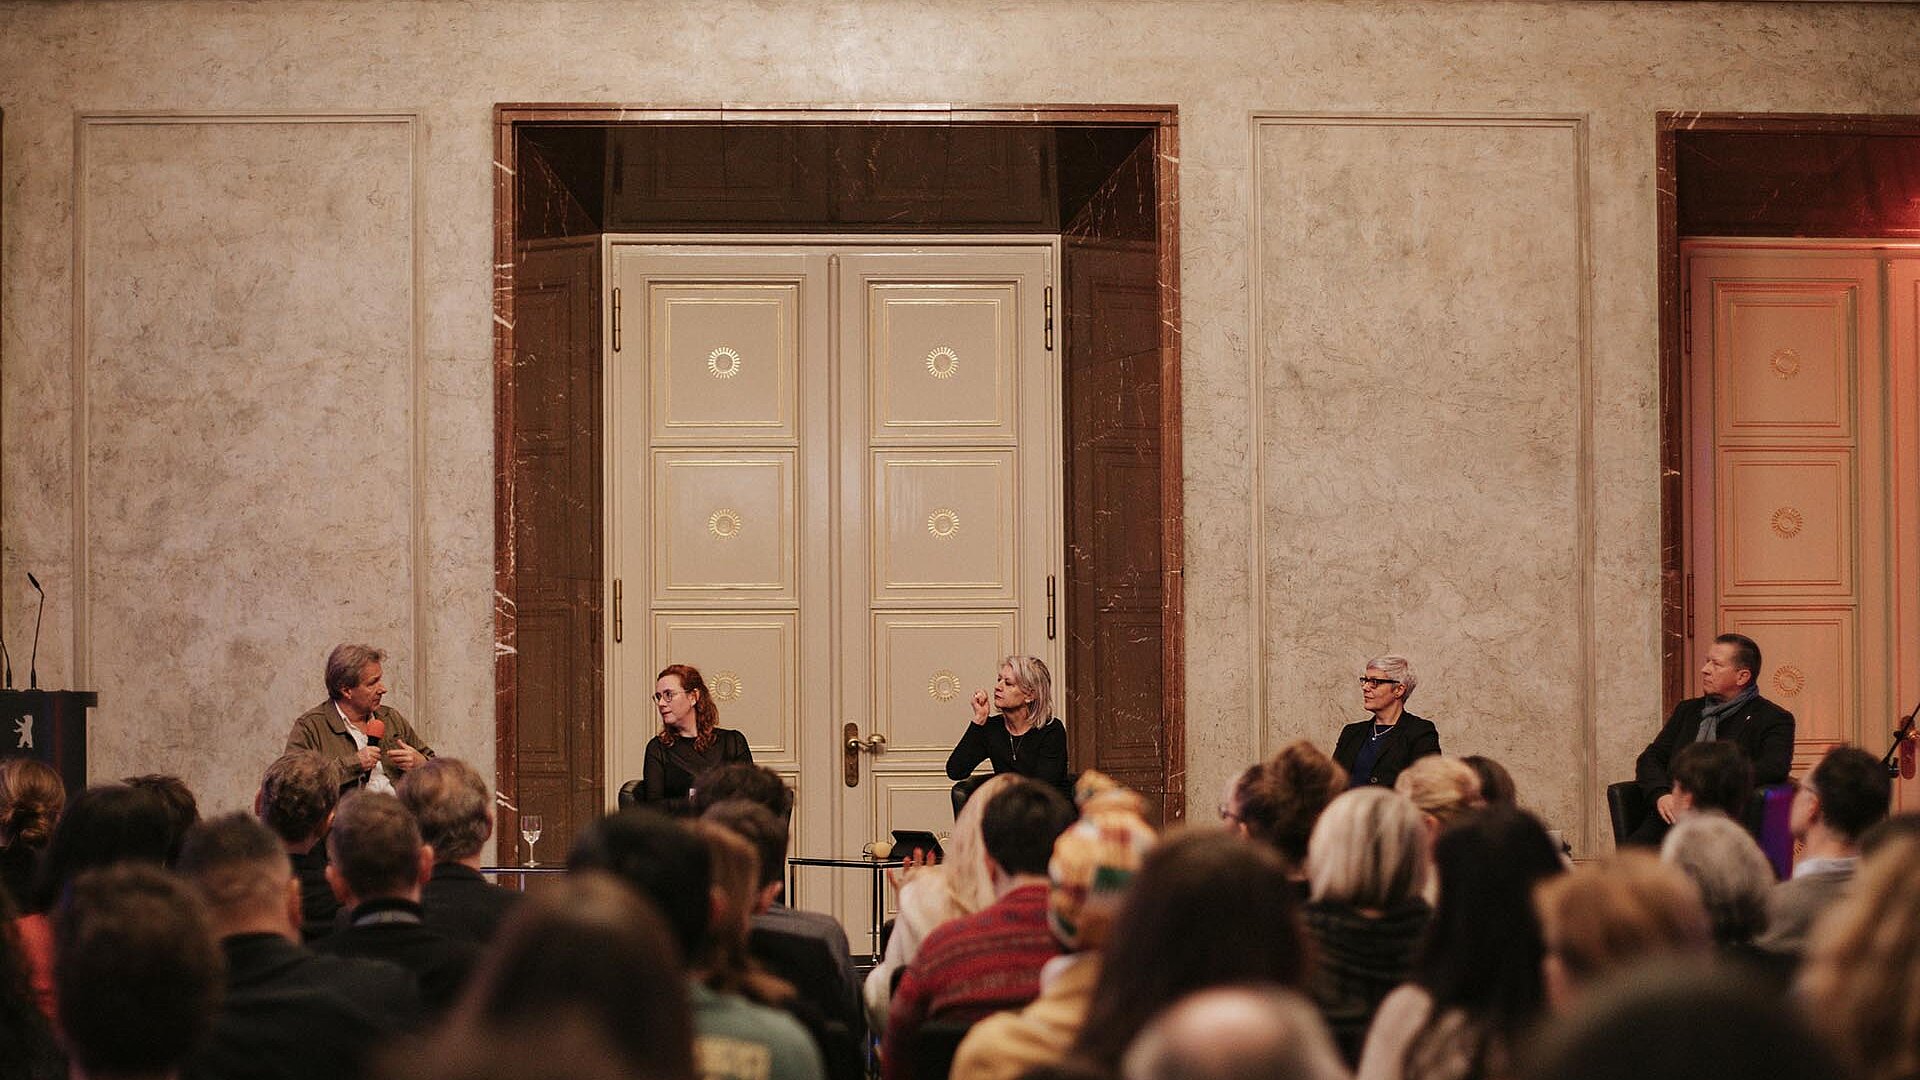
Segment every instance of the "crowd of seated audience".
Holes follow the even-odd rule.
[[[1079,776],[1071,802],[1054,785],[1009,772],[979,786],[961,808],[943,860],[916,860],[893,880],[898,915],[881,960],[862,978],[838,921],[783,902],[792,792],[775,772],[742,761],[715,767],[688,798],[689,817],[630,807],[583,829],[561,873],[526,894],[490,883],[481,870],[494,829],[494,797],[478,770],[451,757],[424,759],[389,791],[342,792],[339,764],[296,749],[265,768],[252,812],[201,818],[193,793],[176,778],[148,775],[68,793],[50,769],[14,758],[0,773],[0,1080],[463,1078],[702,1080],[1351,1080],[1519,1080],[1752,1076],[1892,1080],[1920,1079],[1920,815],[1889,818],[1891,780],[1871,753],[1834,748],[1797,781],[1790,818],[1798,863],[1783,882],[1742,818],[1755,770],[1734,741],[1679,746],[1661,769],[1671,789],[1659,845],[1572,864],[1498,761],[1422,755],[1385,783],[1353,785],[1341,764],[1305,741],[1235,775],[1214,825],[1156,828],[1143,798],[1094,771]]]

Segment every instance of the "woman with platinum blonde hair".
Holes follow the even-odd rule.
[[[1304,911],[1307,931],[1316,946],[1318,960],[1309,990],[1326,1020],[1349,1067],[1356,1065],[1370,1024],[1383,999],[1410,976],[1414,956],[1433,912],[1423,895],[1430,875],[1428,832],[1422,812],[1404,795],[1378,787],[1348,792],[1333,800],[1316,824],[1309,841],[1306,866],[1311,898]]]
[[[952,796],[956,816],[982,780],[971,775],[982,762],[991,762],[994,776],[1017,774],[1052,786],[1071,799],[1073,793],[1068,773],[1068,744],[1064,725],[1052,714],[1050,674],[1044,662],[1037,657],[1016,655],[1003,658],[994,690],[979,689],[972,697],[973,720],[949,757],[946,768],[949,779],[956,781]]]
[[[1392,788],[1401,771],[1420,758],[1441,753],[1437,729],[1432,722],[1405,710],[1418,681],[1410,661],[1404,656],[1388,654],[1368,660],[1360,678],[1363,708],[1372,715],[1371,720],[1354,722],[1342,728],[1332,758],[1347,771],[1352,789],[1373,785]]]

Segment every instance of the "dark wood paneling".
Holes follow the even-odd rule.
[[[516,714],[513,798],[522,811],[544,815],[543,853],[565,852],[579,828],[599,817],[603,789],[602,534],[600,244],[596,238],[523,243],[516,258],[514,392],[516,426],[511,464],[515,502],[510,528],[515,573],[513,663]]]
[[[1152,140],[1146,140],[1088,203],[1065,242],[1064,273],[1067,526],[1068,683],[1074,766],[1101,770],[1146,793],[1162,821],[1178,820],[1184,812],[1178,760],[1170,751],[1178,736],[1168,710],[1166,555],[1168,529],[1179,530],[1161,511],[1166,477],[1163,428],[1161,252],[1153,239],[1128,239],[1139,228],[1138,205],[1153,206]]]

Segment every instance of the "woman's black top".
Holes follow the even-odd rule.
[[[1044,725],[1031,729],[1017,737],[1010,735],[1003,715],[994,714],[981,724],[969,723],[964,734],[948,759],[946,771],[949,778],[956,781],[967,779],[982,761],[990,761],[995,776],[1011,773],[1050,784],[1071,799],[1071,790],[1068,772],[1068,743],[1063,721],[1056,717]]]
[[[705,751],[697,750],[693,738],[678,735],[669,747],[656,735],[646,746],[642,784],[637,794],[642,803],[664,804],[669,811],[681,811],[700,776],[720,765],[735,763],[752,763],[751,751],[744,735],[737,730],[716,728],[713,732],[715,738]]]
[[[1431,916],[1431,908],[1420,898],[1413,898],[1375,917],[1366,916],[1347,904],[1325,901],[1307,904],[1302,919],[1315,946],[1318,962],[1308,988],[1349,1067],[1356,1067],[1372,1017],[1387,994],[1410,977],[1414,956]]]

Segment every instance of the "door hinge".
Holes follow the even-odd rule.
[[[1049,285],[1044,288],[1044,346],[1047,351],[1054,351],[1054,345],[1053,286]]]
[[[1048,640],[1055,640],[1057,628],[1056,607],[1056,576],[1050,573],[1046,579],[1046,596],[1047,604],[1046,627],[1046,635]]]
[[[613,639],[615,643],[620,643],[623,639],[623,581],[617,577],[613,584]]]
[[[1692,349],[1693,326],[1691,314],[1692,298],[1690,287],[1683,285],[1682,294],[1682,354],[1691,359]]]
[[[621,349],[622,319],[621,288],[615,287],[612,291],[612,350],[618,353]]]

